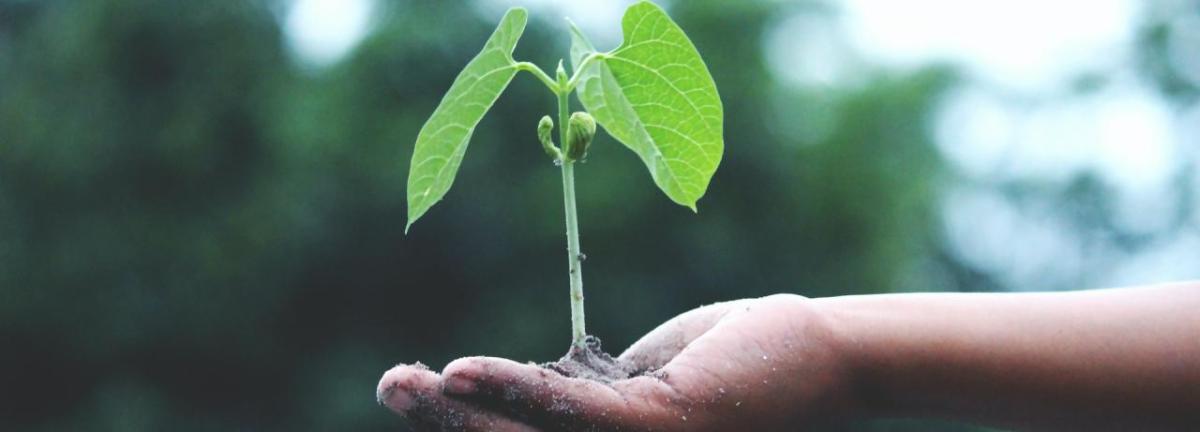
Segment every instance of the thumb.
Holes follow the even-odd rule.
[[[668,363],[697,338],[707,332],[731,310],[744,300],[717,303],[697,308],[677,316],[660,325],[634,343],[619,356],[620,360],[633,364],[638,372],[657,370]]]

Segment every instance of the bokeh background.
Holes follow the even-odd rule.
[[[404,235],[406,175],[415,135],[463,64],[477,51],[510,1],[261,0],[257,1],[0,0],[0,431],[403,430],[402,422],[374,404],[374,384],[396,362],[422,361],[437,368],[459,355],[486,354],[540,361],[558,357],[568,345],[569,327],[560,179],[534,139],[537,118],[553,110],[554,99],[530,76],[521,74],[478,128],[449,197]],[[1175,0],[849,1],[663,1],[698,46],[720,88],[726,114],[726,154],[697,215],[672,203],[656,189],[634,154],[602,135],[578,176],[589,328],[615,352],[676,313],[710,302],[786,291],[812,296],[908,291],[1063,290],[1200,278],[1200,2]],[[563,16],[571,16],[603,50],[619,43],[619,16],[628,2],[526,0],[532,19],[515,55],[549,70],[568,49]],[[847,430],[968,430],[955,423],[881,421],[846,426]]]

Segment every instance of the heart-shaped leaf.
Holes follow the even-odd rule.
[[[628,8],[622,20],[624,40],[621,46],[603,56],[601,61],[590,63],[581,73],[576,93],[584,106],[608,133],[640,156],[658,187],[674,201],[695,211],[697,202],[704,194],[723,154],[723,109],[714,81],[695,47],[677,24],[660,7],[644,1]],[[597,51],[581,32],[572,25],[572,65],[578,69],[586,57]]]
[[[469,140],[476,126],[518,72],[512,53],[527,23],[527,12],[519,7],[508,10],[480,53],[475,56],[459,74],[429,119],[420,130],[412,158],[407,187],[408,219],[405,231],[431,207],[444,196],[452,184],[467,148]]]

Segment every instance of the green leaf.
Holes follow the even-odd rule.
[[[580,71],[577,95],[584,106],[608,133],[640,156],[655,182],[672,200],[695,211],[697,202],[704,194],[723,154],[723,108],[714,82],[698,52],[679,26],[659,6],[643,1],[628,8],[622,21],[624,40],[622,45]],[[573,67],[578,68],[586,57],[597,50],[574,25],[571,52]]]
[[[481,52],[474,57],[459,74],[429,119],[420,130],[412,158],[407,187],[408,219],[405,231],[445,195],[453,182],[474,129],[518,71],[512,53],[527,23],[527,12],[521,8],[512,8],[507,12]]]

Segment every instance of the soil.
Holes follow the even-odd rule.
[[[600,339],[594,336],[588,335],[585,340],[586,349],[579,349],[573,345],[566,355],[554,362],[544,363],[541,366],[559,373],[567,377],[587,379],[607,384],[639,375],[646,372],[637,368],[630,362],[615,358],[602,350]]]

